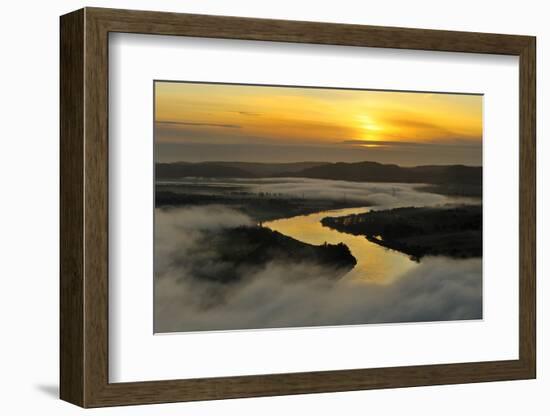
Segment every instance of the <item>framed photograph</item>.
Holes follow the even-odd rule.
[[[61,352],[60,398],[83,407],[93,407],[526,379],[536,377],[535,288],[535,37],[91,8],[84,8],[61,17]]]

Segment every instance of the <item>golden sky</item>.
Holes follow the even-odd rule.
[[[385,150],[386,159],[392,151],[403,152],[407,149],[414,162],[414,152],[423,153],[429,146],[473,147],[481,156],[482,122],[482,95],[470,95],[314,88],[280,87],[172,82],[155,82],[155,123],[157,144],[194,144],[194,150],[198,145],[227,146],[234,144],[292,146],[325,148]],[[372,161],[384,153],[372,152],[361,157]],[[431,158],[437,159],[437,151],[430,149]]]

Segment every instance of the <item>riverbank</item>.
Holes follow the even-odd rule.
[[[418,260],[427,255],[461,258],[482,257],[482,209],[480,205],[470,206],[446,207],[400,208],[371,212],[340,217],[326,217],[321,220],[323,226],[350,234],[364,236],[371,242],[387,248],[399,251],[408,255],[413,259]]]
[[[324,217],[344,217],[353,214],[359,214],[370,211],[369,207],[351,208],[320,212],[288,218],[280,219],[264,223],[264,227],[267,227],[282,234],[311,245],[334,244],[343,243],[350,249],[351,253],[357,260],[357,264],[343,279],[350,281],[365,283],[390,284],[417,267],[418,263],[413,261],[406,255],[400,252],[387,249],[377,244],[371,242],[362,236],[355,235],[323,226],[321,222]]]
[[[242,212],[259,223],[283,218],[287,218],[319,212],[347,208],[369,206],[369,203],[352,200],[345,200],[297,197],[290,195],[282,195],[265,192],[251,192],[241,189],[229,190],[225,188],[219,190],[211,186],[196,190],[190,193],[187,187],[171,185],[156,185],[155,204],[157,208],[210,205],[221,205],[236,209]]]

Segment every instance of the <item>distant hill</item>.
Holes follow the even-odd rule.
[[[238,162],[166,163],[160,163],[156,165],[156,179],[174,179],[186,177],[227,178],[231,177],[238,178],[295,177],[340,180],[363,182],[393,182],[439,184],[449,184],[482,185],[482,168],[462,165],[439,165],[408,167],[401,167],[397,165],[365,161],[354,163],[301,162],[297,163],[256,163]]]
[[[461,165],[405,167],[389,164],[382,164],[374,162],[359,162],[357,163],[335,163],[312,167],[300,172],[296,175],[311,178],[341,180],[367,182],[394,182],[438,184],[443,183],[481,184],[482,178],[482,168]]]
[[[175,179],[185,177],[224,178],[246,178],[257,177],[257,175],[249,171],[241,169],[237,167],[227,165],[211,163],[192,163],[179,162],[175,163],[156,163],[156,179]]]
[[[241,169],[251,173],[260,177],[286,175],[292,173],[296,173],[311,168],[326,165],[328,162],[306,162],[284,163],[265,163],[243,162],[204,162],[204,164],[210,164]]]

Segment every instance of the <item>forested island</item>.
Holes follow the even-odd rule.
[[[385,247],[405,253],[417,260],[427,255],[443,255],[456,258],[482,257],[482,208],[479,204],[474,206],[440,207],[426,207],[418,208],[410,207],[376,211],[342,217],[327,217],[321,220],[323,225],[340,231],[356,235],[363,235],[370,241]]]
[[[191,263],[200,266],[191,271],[195,278],[215,282],[229,284],[239,282],[245,276],[250,276],[268,264],[307,264],[311,266],[319,266],[331,271],[330,279],[338,279],[353,268],[357,262],[345,244],[326,244],[319,246],[307,244],[261,226],[240,226],[204,233],[197,245],[202,251],[206,246],[209,253],[215,253],[216,267],[206,268],[198,262]],[[197,251],[196,256],[200,258],[201,253]],[[311,273],[300,277],[311,277]],[[298,276],[287,276],[294,279]]]

